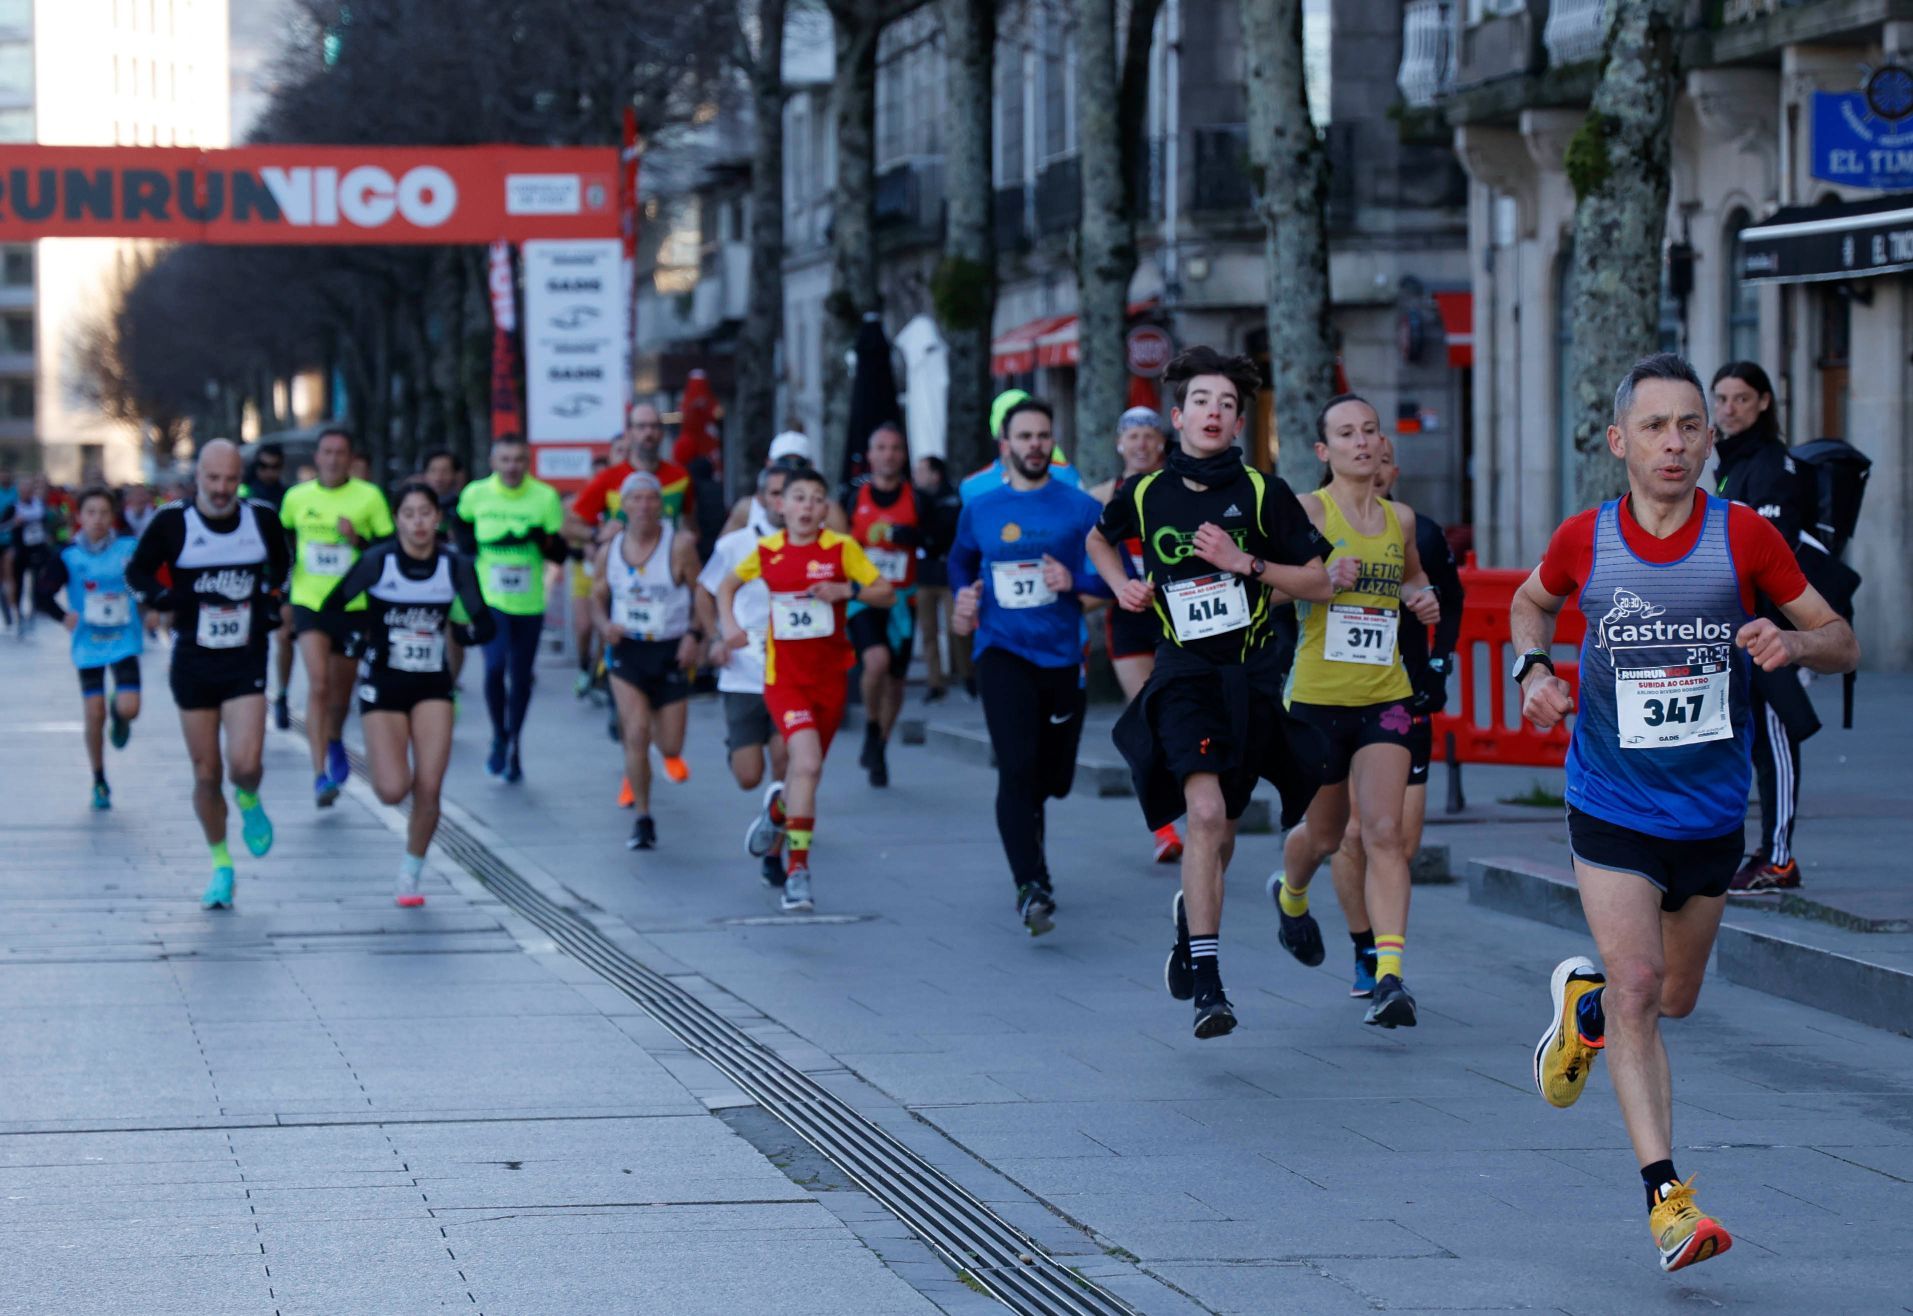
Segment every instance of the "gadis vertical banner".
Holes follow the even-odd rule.
[[[639,217],[638,189],[640,152],[638,142],[638,129],[634,106],[626,106],[623,113],[620,164],[620,228],[622,243],[622,272],[626,325],[624,375],[626,412],[634,399],[637,328],[636,269]]]
[[[489,287],[491,298],[494,328],[491,375],[491,432],[494,438],[507,433],[525,434],[524,417],[519,380],[519,364],[516,337],[518,320],[516,310],[515,283],[510,243],[500,238],[490,245]]]

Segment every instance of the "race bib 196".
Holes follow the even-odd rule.
[[[801,640],[827,637],[835,633],[835,608],[831,603],[802,594],[773,593],[771,597],[772,633],[778,640]]]
[[[1233,574],[1217,573],[1196,578],[1169,582],[1163,586],[1164,599],[1176,637],[1185,642],[1225,633],[1248,626],[1250,618],[1246,592],[1241,578]]]
[[[228,605],[200,605],[197,615],[196,642],[201,648],[216,649],[240,648],[249,642],[251,633],[251,602],[247,601]]]
[[[1395,609],[1354,605],[1332,604],[1328,607],[1324,649],[1326,661],[1364,665],[1389,666],[1395,661],[1399,612]]]
[[[638,637],[650,635],[657,629],[661,619],[661,608],[659,604],[640,598],[626,599],[620,613],[619,625],[629,636]]]
[[[912,558],[912,551],[894,548],[868,547],[865,551],[868,559],[886,581],[901,583],[907,579]]]
[[[125,593],[114,591],[94,591],[86,594],[83,600],[82,619],[87,625],[97,627],[118,627],[127,624],[131,617],[130,600]]]
[[[307,542],[304,547],[304,564],[307,572],[314,575],[329,576],[344,576],[350,569],[354,560],[354,550],[348,545]]]
[[[1729,715],[1730,659],[1714,662],[1650,668],[1616,668],[1615,674],[1618,738],[1623,749],[1657,749],[1705,743],[1732,737],[1733,732]]]
[[[490,579],[495,592],[502,595],[522,595],[530,592],[532,579],[530,566],[519,564],[493,564],[490,570]]]
[[[1041,559],[991,562],[993,591],[997,605],[1007,609],[1023,609],[1044,606],[1054,601],[1056,596],[1043,579],[1043,564]]]
[[[411,673],[437,673],[444,668],[445,638],[442,631],[423,629],[403,629],[391,631],[388,665],[396,670]]]

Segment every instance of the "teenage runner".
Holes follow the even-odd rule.
[[[261,443],[253,453],[251,478],[240,487],[241,497],[267,505],[277,513],[281,508],[288,489],[284,481],[285,460],[283,451],[276,443]],[[274,680],[271,708],[274,722],[279,730],[290,728],[289,689],[292,674],[295,642],[292,610],[289,604],[283,610],[282,625],[274,632],[272,644],[272,668]]]
[[[124,575],[137,541],[116,532],[117,507],[111,491],[95,485],[82,491],[78,500],[79,535],[45,564],[40,603],[49,616],[63,623],[71,637],[71,656],[79,674],[84,710],[84,741],[93,775],[92,806],[96,811],[111,808],[111,796],[104,769],[103,734],[110,723],[110,740],[115,749],[124,748],[141,705],[140,655],[143,647],[141,619]],[[110,706],[106,691],[109,667],[114,687]]]
[[[535,681],[535,664],[545,611],[545,561],[564,561],[563,512],[555,488],[529,475],[529,448],[523,436],[509,432],[494,439],[491,451],[492,475],[467,485],[459,497],[458,514],[465,553],[473,557],[484,597],[494,616],[496,631],[484,647],[486,669],[484,691],[493,737],[485,771],[494,779],[514,784],[523,779],[520,738]]]
[[[341,735],[350,704],[360,641],[357,625],[365,606],[362,599],[328,619],[321,619],[320,606],[370,543],[393,534],[393,522],[383,493],[369,482],[350,476],[354,442],[348,432],[334,428],[320,433],[315,450],[316,477],[286,490],[279,512],[293,562],[290,593],[293,630],[308,682],[307,733],[314,774],[315,805],[330,808],[351,772]]]
[[[1235,830],[1258,778],[1269,780],[1283,795],[1283,825],[1292,825],[1315,788],[1320,754],[1314,733],[1287,717],[1281,705],[1282,649],[1275,641],[1273,608],[1292,598],[1326,601],[1333,592],[1321,560],[1328,550],[1284,482],[1247,468],[1236,445],[1260,379],[1253,360],[1196,346],[1174,358],[1163,377],[1176,402],[1170,418],[1179,440],[1163,470],[1134,480],[1110,503],[1086,542],[1089,555],[1102,579],[1114,582],[1119,605],[1135,613],[1154,608],[1163,632],[1149,683],[1119,718],[1113,739],[1129,764],[1151,830],[1187,813],[1189,830],[1181,863],[1181,891],[1171,907],[1176,931],[1164,978],[1174,999],[1193,1000],[1196,1037],[1222,1037],[1237,1023],[1220,980],[1217,955],[1225,870],[1234,850]],[[1144,579],[1129,578],[1119,546],[1133,538],[1144,545]]]
[[[1326,607],[1313,602],[1300,607],[1301,639],[1287,689],[1289,711],[1318,729],[1330,746],[1322,784],[1308,808],[1307,821],[1285,838],[1283,871],[1272,874],[1267,885],[1278,907],[1281,945],[1306,966],[1320,965],[1325,954],[1318,924],[1308,909],[1308,888],[1319,864],[1339,849],[1353,809],[1358,811],[1366,864],[1362,911],[1349,914],[1351,930],[1364,915],[1375,922],[1376,983],[1364,1022],[1388,1028],[1416,1025],[1415,1003],[1401,977],[1411,890],[1402,831],[1404,798],[1412,763],[1412,687],[1397,641],[1404,608],[1423,626],[1438,621],[1440,604],[1421,565],[1413,510],[1381,498],[1374,483],[1384,441],[1377,412],[1366,400],[1347,393],[1331,399],[1318,415],[1316,453],[1328,466],[1329,482],[1299,500],[1313,525],[1334,547],[1327,569],[1336,594]]]
[[[770,822],[771,807],[782,791],[787,767],[787,749],[774,725],[764,698],[765,656],[770,614],[770,592],[761,578],[740,586],[733,602],[734,615],[748,638],[745,648],[733,650],[724,640],[718,625],[716,594],[726,574],[783,524],[782,497],[788,470],[775,465],[760,470],[749,525],[720,535],[698,579],[694,608],[699,630],[714,637],[708,661],[717,670],[717,684],[725,718],[725,739],[732,775],[741,789],[753,792],[764,781],[767,767],[771,780],[765,791],[765,807],[746,833],[746,852],[760,861],[760,873],[767,885],[780,888],[786,882],[782,856],[783,829]]]
[[[1016,404],[1005,418],[1007,483],[963,506],[949,557],[956,634],[975,634],[973,663],[999,775],[995,806],[997,823],[1016,892],[1016,907],[1031,937],[1051,931],[1056,905],[1044,848],[1046,800],[1066,797],[1073,781],[1085,710],[1081,592],[1106,589],[1084,557],[1084,544],[1103,509],[1094,498],[1051,479],[1052,411],[1048,404],[1032,397]]]
[[[1126,701],[1132,701],[1147,682],[1154,665],[1156,646],[1161,636],[1160,623],[1152,613],[1134,613],[1120,607],[1104,609],[1106,649]],[[1152,408],[1136,407],[1125,411],[1118,421],[1117,449],[1123,463],[1123,474],[1096,485],[1088,491],[1100,504],[1107,505],[1127,481],[1162,468],[1169,428]],[[1155,863],[1163,864],[1178,862],[1184,847],[1172,821],[1153,833]],[[1142,551],[1139,539],[1121,545],[1130,578],[1143,578]]]
[[[726,644],[734,650],[746,649],[750,640],[736,612],[735,598],[742,585],[761,578],[770,592],[771,626],[766,642],[764,699],[787,745],[788,767],[784,791],[767,796],[759,826],[786,830],[789,869],[780,904],[787,913],[813,909],[809,853],[813,837],[818,786],[829,745],[841,721],[847,696],[845,676],[856,660],[845,625],[845,604],[862,596],[881,608],[894,601],[895,592],[852,538],[829,530],[825,523],[831,504],[827,482],[813,469],[790,474],[783,491],[786,528],[766,538],[725,575],[717,591],[718,614]]]
[[[896,604],[879,608],[861,600],[849,608],[849,631],[862,666],[860,689],[866,720],[861,762],[873,787],[888,786],[886,747],[905,698],[905,682],[913,650],[916,559],[926,520],[908,476],[908,460],[903,433],[894,423],[885,422],[870,435],[867,451],[869,470],[841,490],[828,522],[834,532],[851,536],[894,589]]]
[[[496,629],[470,560],[439,543],[440,503],[432,487],[414,480],[398,490],[397,539],[378,544],[361,556],[321,603],[326,621],[342,623],[352,602],[365,599],[363,647],[357,674],[361,720],[374,789],[381,802],[395,806],[411,795],[406,851],[397,882],[396,903],[403,908],[425,904],[418,885],[426,854],[439,821],[441,787],[449,761],[454,713],[448,637],[458,632],[467,644],[483,644]],[[454,604],[471,620],[466,625],[452,622]]]
[[[1607,974],[1581,955],[1564,960],[1552,971],[1550,1021],[1535,1051],[1534,1079],[1545,1100],[1560,1108],[1578,1100],[1594,1062],[1604,1050],[1648,1200],[1650,1226],[1664,1271],[1676,1270],[1723,1253],[1733,1242],[1724,1227],[1700,1210],[1672,1162],[1672,1080],[1659,1020],[1687,1016],[1695,1005],[1741,848],[1751,775],[1750,663],[1767,672],[1798,664],[1823,673],[1853,670],[1860,655],[1852,630],[1807,583],[1782,536],[1749,507],[1706,495],[1696,487],[1715,441],[1699,376],[1677,355],[1659,354],[1639,360],[1617,389],[1607,449],[1626,464],[1629,494],[1564,522],[1511,606],[1511,633],[1525,717],[1544,730],[1577,714],[1566,766],[1569,840],[1582,907]],[[1581,648],[1579,705],[1553,670],[1549,649],[1559,609],[1576,591],[1589,628]],[[1761,596],[1776,601],[1794,631],[1753,615]]]
[[[1415,536],[1422,567],[1434,589],[1441,610],[1431,649],[1428,628],[1413,620],[1399,629],[1397,638],[1402,662],[1412,684],[1410,745],[1411,764],[1402,815],[1403,854],[1411,869],[1421,845],[1426,812],[1427,785],[1433,749],[1432,717],[1444,710],[1452,657],[1459,633],[1464,595],[1452,554],[1441,526],[1425,513],[1415,513]],[[1354,947],[1354,974],[1351,997],[1370,998],[1375,988],[1376,947],[1365,898],[1367,872],[1358,807],[1353,800],[1341,845],[1331,860],[1331,875]],[[1384,436],[1375,478],[1377,493],[1389,498],[1400,475],[1392,445]]]
[[[289,571],[287,541],[275,512],[237,497],[243,467],[239,450],[227,440],[212,440],[199,451],[193,498],[163,506],[139,541],[125,575],[143,608],[170,614],[175,637],[169,680],[194,772],[193,805],[210,849],[214,872],[201,901],[208,910],[233,906],[235,874],[226,838],[227,810],[221,787],[221,736],[224,732],[226,766],[241,813],[243,842],[255,857],[271,849],[274,830],[260,802],[268,636],[281,622],[282,591]],[[171,584],[162,587],[157,573],[166,567]]]
[[[650,809],[650,748],[655,739],[669,777],[677,783],[688,779],[689,771],[682,761],[691,673],[695,670],[705,635],[692,625],[692,583],[699,572],[695,539],[664,522],[662,492],[656,476],[636,470],[624,480],[619,496],[626,524],[600,551],[590,605],[604,641],[613,694],[618,707],[626,779],[632,787],[637,814],[627,848],[651,849],[658,837]]]

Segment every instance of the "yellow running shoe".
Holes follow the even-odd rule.
[[[1662,1270],[1670,1272],[1710,1259],[1730,1249],[1732,1238],[1718,1222],[1701,1211],[1693,1200],[1692,1176],[1686,1182],[1664,1184],[1656,1191],[1660,1201],[1650,1211],[1650,1227],[1659,1250]]]
[[[1577,1023],[1576,1009],[1583,996],[1605,985],[1605,978],[1586,957],[1575,956],[1558,963],[1551,977],[1552,1011],[1549,1024],[1536,1047],[1534,1058],[1534,1077],[1538,1091],[1550,1105],[1563,1109],[1577,1102],[1600,1051],[1581,1036]]]

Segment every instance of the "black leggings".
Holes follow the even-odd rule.
[[[484,647],[485,665],[484,693],[495,739],[516,741],[524,724],[535,679],[535,663],[544,620],[542,614],[519,615],[506,613],[494,608],[493,617],[497,627],[494,637]]]
[[[1045,800],[1067,796],[1072,785],[1084,719],[1085,699],[1079,666],[1043,668],[1000,648],[991,648],[975,658],[974,669],[1000,776],[996,799],[996,821],[1015,884],[1049,888],[1051,884],[1043,847]]]

